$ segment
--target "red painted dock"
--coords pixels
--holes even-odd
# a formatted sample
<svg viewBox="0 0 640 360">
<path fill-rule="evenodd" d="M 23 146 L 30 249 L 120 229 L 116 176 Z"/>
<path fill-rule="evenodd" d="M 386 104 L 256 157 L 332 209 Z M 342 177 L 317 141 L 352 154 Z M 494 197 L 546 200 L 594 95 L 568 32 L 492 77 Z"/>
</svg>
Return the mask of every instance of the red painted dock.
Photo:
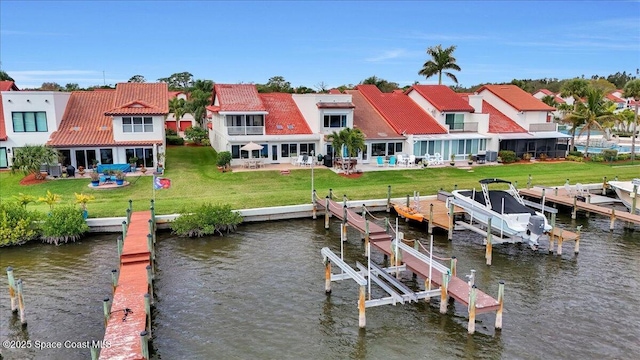
<svg viewBox="0 0 640 360">
<path fill-rule="evenodd" d="M 384 228 L 369 221 L 370 241 L 372 245 L 387 255 L 391 255 L 391 244 L 392 236 L 386 233 Z M 448 283 L 448 294 L 456 300 L 467 306 L 469 302 L 469 297 L 470 287 L 467 282 L 452 275 Z M 480 290 L 476 291 L 476 313 L 491 312 L 496 311 L 501 307 L 498 301 Z M 424 278 L 428 278 L 429 270 L 429 266 L 425 263 L 407 253 L 403 253 L 403 262 L 413 272 L 420 275 Z M 364 218 L 353 210 L 347 208 L 347 223 L 361 232 L 365 231 Z M 330 199 L 329 204 L 329 210 L 333 215 L 342 220 L 344 216 L 344 205 Z M 440 286 L 442 282 L 442 273 L 432 267 L 432 283 Z M 325 205 L 325 201 L 319 200 L 317 206 L 324 209 Z"/>
<path fill-rule="evenodd" d="M 107 323 L 104 340 L 110 346 L 101 348 L 100 359 L 144 359 L 141 346 L 140 333 L 146 329 L 147 318 L 145 308 L 144 294 L 149 292 L 146 267 L 151 264 L 151 252 L 148 246 L 149 222 L 151 215 L 151 211 L 132 212 L 120 260 L 120 265 L 118 282 L 111 307 L 111 313 Z M 131 310 L 125 317 L 125 309 Z"/>
</svg>

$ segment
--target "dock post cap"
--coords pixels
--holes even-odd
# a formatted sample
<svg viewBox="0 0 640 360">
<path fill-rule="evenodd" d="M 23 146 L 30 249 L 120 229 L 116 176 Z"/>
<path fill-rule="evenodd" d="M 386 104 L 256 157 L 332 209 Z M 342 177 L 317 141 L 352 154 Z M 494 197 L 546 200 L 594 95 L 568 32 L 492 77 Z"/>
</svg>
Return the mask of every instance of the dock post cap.
<svg viewBox="0 0 640 360">
<path fill-rule="evenodd" d="M 144 296 L 144 298 L 150 298 L 150 294 L 148 293 L 146 293 L 142 296 Z"/>
<path fill-rule="evenodd" d="M 477 289 L 477 287 L 475 284 L 471 286 L 473 289 Z"/>
<path fill-rule="evenodd" d="M 119 271 L 116 269 L 112 269 L 111 271 L 112 273 L 116 273 Z"/>
<path fill-rule="evenodd" d="M 6 269 L 6 271 L 11 272 L 9 271 L 13 271 L 13 268 L 10 266 L 9 265 Z"/>
<path fill-rule="evenodd" d="M 122 221 L 122 224 L 125 225 L 126 225 L 127 222 L 126 221 Z"/>
<path fill-rule="evenodd" d="M 105 297 L 103 300 L 103 302 L 107 302 L 111 299 L 109 297 Z"/>
<path fill-rule="evenodd" d="M 455 256 L 451 256 L 451 259 L 455 259 L 458 257 Z"/>
<path fill-rule="evenodd" d="M 151 265 L 147 265 L 146 268 L 148 270 L 150 270 L 152 268 Z"/>
<path fill-rule="evenodd" d="M 120 236 L 122 235 L 118 236 L 117 240 L 122 240 L 122 236 Z"/>
<path fill-rule="evenodd" d="M 504 285 L 505 283 L 505 281 L 504 280 L 500 280 L 499 283 L 499 284 Z"/>
<path fill-rule="evenodd" d="M 152 234 L 147 234 L 147 238 L 152 238 Z"/>
<path fill-rule="evenodd" d="M 144 337 L 148 335 L 148 333 L 145 329 L 144 331 L 140 332 L 140 336 Z"/>
</svg>

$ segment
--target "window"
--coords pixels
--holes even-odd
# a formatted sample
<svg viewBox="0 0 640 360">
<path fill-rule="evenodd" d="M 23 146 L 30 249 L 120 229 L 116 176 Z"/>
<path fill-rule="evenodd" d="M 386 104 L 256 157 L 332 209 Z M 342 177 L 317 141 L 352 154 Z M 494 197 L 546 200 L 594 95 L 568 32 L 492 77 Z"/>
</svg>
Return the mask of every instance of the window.
<svg viewBox="0 0 640 360">
<path fill-rule="evenodd" d="M 303 143 L 301 144 L 300 145 L 300 154 L 303 155 L 310 155 L 312 151 L 314 154 L 315 155 L 316 154 L 315 149 L 315 144 L 313 143 Z"/>
<path fill-rule="evenodd" d="M 386 148 L 386 144 L 384 143 L 373 143 L 372 146 L 372 156 L 385 156 L 386 154 L 385 150 Z"/>
<path fill-rule="evenodd" d="M 12 115 L 13 128 L 14 132 L 48 132 L 46 114 L 46 112 L 13 112 Z"/>
<path fill-rule="evenodd" d="M 153 122 L 151 117 L 122 117 L 123 125 L 123 132 L 127 133 L 136 132 L 153 132 Z"/>
<path fill-rule="evenodd" d="M 113 150 L 111 149 L 100 149 L 100 163 L 103 164 L 113 164 Z"/>
<path fill-rule="evenodd" d="M 153 155 L 153 148 L 129 148 L 125 149 L 126 159 L 127 159 L 127 163 L 131 163 L 130 158 L 134 156 L 138 158 L 137 164 L 147 167 L 154 168 Z"/>
<path fill-rule="evenodd" d="M 264 126 L 263 115 L 248 115 L 247 114 L 246 119 L 247 126 Z"/>
<path fill-rule="evenodd" d="M 243 116 L 241 115 L 227 115 L 226 118 L 226 126 L 230 127 L 243 126 Z"/>
<path fill-rule="evenodd" d="M 335 128 L 346 127 L 347 125 L 347 116 L 345 115 L 324 115 L 324 127 L 327 128 Z"/>
<path fill-rule="evenodd" d="M 281 147 L 281 157 L 293 157 L 298 155 L 298 144 L 282 144 Z"/>
<path fill-rule="evenodd" d="M 445 117 L 445 124 L 449 126 L 449 130 L 464 130 L 464 114 L 446 114 Z"/>
<path fill-rule="evenodd" d="M 232 145 L 231 147 L 231 151 L 232 159 L 239 159 L 240 157 L 240 145 Z"/>
</svg>

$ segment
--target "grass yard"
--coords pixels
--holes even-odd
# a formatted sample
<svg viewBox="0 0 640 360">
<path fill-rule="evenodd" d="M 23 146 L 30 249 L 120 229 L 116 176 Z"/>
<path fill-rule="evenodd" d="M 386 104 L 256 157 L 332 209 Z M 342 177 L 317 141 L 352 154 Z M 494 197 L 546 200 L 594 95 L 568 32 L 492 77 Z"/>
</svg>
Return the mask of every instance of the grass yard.
<svg viewBox="0 0 640 360">
<path fill-rule="evenodd" d="M 345 193 L 350 199 L 363 199 L 386 198 L 388 184 L 392 186 L 392 197 L 403 197 L 416 191 L 423 195 L 435 194 L 439 189 L 452 190 L 455 183 L 460 188 L 479 187 L 477 181 L 484 178 L 499 178 L 518 182 L 519 187 L 526 186 L 528 175 L 532 175 L 534 185 L 562 185 L 569 177 L 571 184 L 601 182 L 604 175 L 611 179 L 617 175 L 622 181 L 640 176 L 640 164 L 619 166 L 602 163 L 550 162 L 546 163 L 514 164 L 499 166 L 475 166 L 472 171 L 448 167 L 416 170 L 367 172 L 357 179 L 344 178 L 321 166 L 314 168 L 314 184 L 319 196 L 324 199 L 330 187 L 338 197 Z M 211 147 L 168 147 L 167 151 L 165 176 L 173 182 L 170 190 L 156 190 L 156 213 L 161 214 L 175 213 L 201 203 L 229 204 L 236 209 L 310 203 L 311 169 L 291 170 L 291 175 L 283 176 L 277 171 L 222 173 L 216 167 L 216 153 Z M 88 187 L 90 178 L 56 180 L 29 186 L 20 186 L 23 173 L 0 172 L 0 201 L 14 201 L 13 196 L 22 193 L 41 197 L 49 190 L 62 196 L 61 204 L 73 204 L 74 192 L 94 195 L 96 199 L 88 204 L 89 217 L 103 217 L 124 216 L 129 198 L 133 200 L 134 210 L 148 209 L 152 193 L 152 177 L 128 177 L 130 186 L 112 190 L 93 190 Z M 28 208 L 48 211 L 47 204 L 31 204 Z"/>
</svg>

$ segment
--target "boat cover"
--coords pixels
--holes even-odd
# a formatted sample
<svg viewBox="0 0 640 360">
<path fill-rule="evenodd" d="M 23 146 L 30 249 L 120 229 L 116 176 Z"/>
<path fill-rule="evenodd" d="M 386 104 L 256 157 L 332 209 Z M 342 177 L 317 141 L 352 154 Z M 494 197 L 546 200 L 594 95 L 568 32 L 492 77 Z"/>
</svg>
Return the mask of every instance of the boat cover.
<svg viewBox="0 0 640 360">
<path fill-rule="evenodd" d="M 504 199 L 504 213 L 509 214 L 529 213 L 534 215 L 536 211 L 518 202 L 512 195 L 505 191 L 501 190 L 489 190 L 489 196 L 493 211 L 497 213 L 502 213 L 502 199 Z M 485 206 L 484 196 L 482 191 L 476 191 L 474 200 L 479 203 Z M 471 198 L 474 193 L 471 191 L 459 191 L 459 194 Z"/>
</svg>

